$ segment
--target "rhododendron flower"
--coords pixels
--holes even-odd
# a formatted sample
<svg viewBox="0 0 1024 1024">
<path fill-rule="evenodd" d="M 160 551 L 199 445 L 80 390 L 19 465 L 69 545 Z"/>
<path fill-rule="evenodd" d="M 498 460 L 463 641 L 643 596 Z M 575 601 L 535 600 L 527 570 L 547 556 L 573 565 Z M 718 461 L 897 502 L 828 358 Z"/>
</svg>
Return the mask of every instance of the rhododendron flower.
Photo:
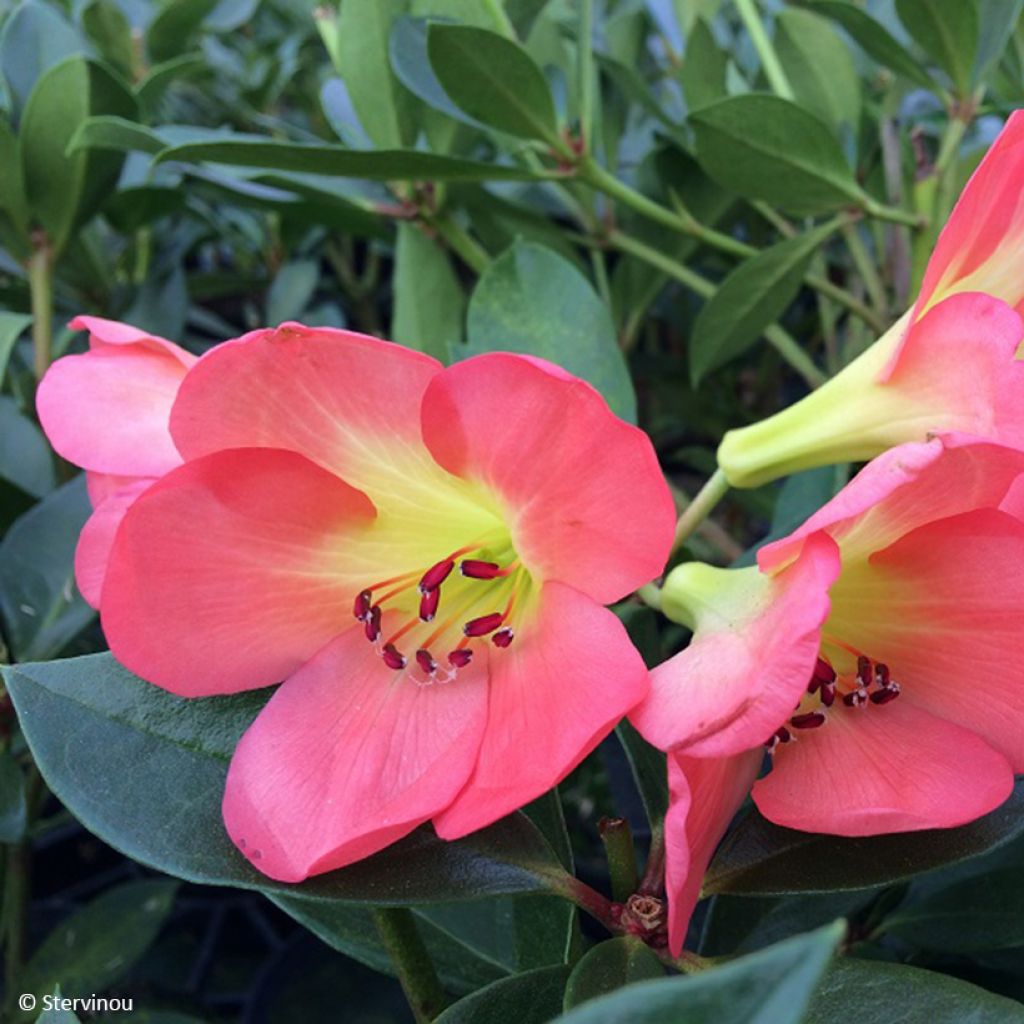
<svg viewBox="0 0 1024 1024">
<path fill-rule="evenodd" d="M 780 413 L 754 425 L 727 433 L 718 451 L 719 465 L 732 485 L 747 488 L 798 470 L 836 462 L 866 460 L 896 444 L 959 432 L 1024 448 L 1024 361 L 1016 357 L 1024 332 L 1019 313 L 1024 312 L 1024 276 L 1020 271 L 1024 241 L 1024 112 L 1015 112 L 972 176 L 938 239 L 915 304 L 881 339 L 815 392 Z"/>
<path fill-rule="evenodd" d="M 129 509 L 117 534 L 103 590 L 100 616 L 113 652 L 128 668 L 172 692 L 191 697 L 238 692 L 285 680 L 243 737 L 231 763 L 223 806 L 228 832 L 254 865 L 273 878 L 295 881 L 363 858 L 430 820 L 446 840 L 477 830 L 547 791 L 570 771 L 648 690 L 647 672 L 616 617 L 604 608 L 662 571 L 674 531 L 674 507 L 647 436 L 616 418 L 592 387 L 543 361 L 506 354 L 481 355 L 448 368 L 414 351 L 355 334 L 285 325 L 224 344 L 205 355 L 184 380 L 170 415 L 171 436 L 186 461 L 147 490 Z"/>
<path fill-rule="evenodd" d="M 70 322 L 70 328 L 90 331 L 90 351 L 60 358 L 50 367 L 39 386 L 36 399 L 39 419 L 54 449 L 67 460 L 85 469 L 88 491 L 94 511 L 81 532 L 75 558 L 76 582 L 87 603 L 98 607 L 109 552 L 116 530 L 129 504 L 157 478 L 182 462 L 171 438 L 167 420 L 180 383 L 197 358 L 174 343 L 123 323 L 83 315 Z"/>
</svg>

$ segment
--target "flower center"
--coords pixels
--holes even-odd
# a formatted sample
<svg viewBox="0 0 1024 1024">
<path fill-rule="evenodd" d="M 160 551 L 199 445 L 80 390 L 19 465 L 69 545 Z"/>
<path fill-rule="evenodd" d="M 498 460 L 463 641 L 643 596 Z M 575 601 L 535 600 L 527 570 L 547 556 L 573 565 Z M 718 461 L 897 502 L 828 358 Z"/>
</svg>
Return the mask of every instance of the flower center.
<svg viewBox="0 0 1024 1024">
<path fill-rule="evenodd" d="M 835 713 L 859 713 L 870 707 L 882 707 L 898 697 L 901 691 L 900 684 L 893 679 L 888 665 L 875 661 L 834 639 L 826 638 L 827 642 L 843 648 L 857 657 L 855 672 L 839 675 L 827 657 L 819 654 L 805 693 L 787 724 L 779 728 L 764 744 L 770 753 L 774 754 L 779 745 L 792 742 L 797 731 L 819 728 L 827 724 L 829 715 Z"/>
<path fill-rule="evenodd" d="M 489 642 L 495 649 L 509 648 L 516 636 L 514 624 L 531 581 L 507 539 L 492 545 L 476 543 L 460 548 L 429 567 L 421 567 L 364 588 L 354 599 L 353 614 L 364 627 L 365 636 L 387 667 L 397 672 L 408 672 L 418 684 L 453 681 L 459 670 L 470 664 L 478 647 Z"/>
</svg>

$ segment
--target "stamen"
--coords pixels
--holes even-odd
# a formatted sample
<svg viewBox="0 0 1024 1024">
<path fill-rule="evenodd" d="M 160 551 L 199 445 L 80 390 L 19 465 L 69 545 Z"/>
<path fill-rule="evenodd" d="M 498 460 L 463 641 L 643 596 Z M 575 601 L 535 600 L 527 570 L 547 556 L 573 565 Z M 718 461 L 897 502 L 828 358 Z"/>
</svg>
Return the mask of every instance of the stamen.
<svg viewBox="0 0 1024 1024">
<path fill-rule="evenodd" d="M 500 648 L 506 648 L 510 646 L 515 635 L 513 630 L 509 627 L 504 627 L 495 632 L 492 637 L 492 641 L 494 645 Z"/>
<path fill-rule="evenodd" d="M 425 649 L 421 649 L 416 652 L 415 658 L 420 668 L 428 675 L 433 675 L 437 670 L 438 666 L 436 662 L 429 651 Z"/>
<path fill-rule="evenodd" d="M 461 561 L 460 572 L 465 577 L 484 580 L 495 579 L 502 573 L 501 567 L 496 563 L 480 560 L 469 559 Z"/>
<path fill-rule="evenodd" d="M 875 668 L 875 682 L 879 687 L 884 688 L 889 685 L 891 678 L 889 667 L 883 663 L 876 663 Z"/>
<path fill-rule="evenodd" d="M 473 651 L 467 648 L 457 648 L 448 654 L 447 659 L 450 665 L 454 668 L 461 668 L 467 666 L 472 659 Z"/>
<path fill-rule="evenodd" d="M 353 610 L 354 615 L 357 620 L 365 622 L 370 617 L 372 602 L 372 592 L 369 590 L 362 590 L 356 597 L 354 601 Z"/>
<path fill-rule="evenodd" d="M 867 657 L 860 655 L 857 660 L 857 671 L 856 675 L 858 683 L 861 687 L 866 688 L 870 685 L 872 677 L 871 668 L 871 662 Z"/>
<path fill-rule="evenodd" d="M 405 668 L 407 664 L 407 659 L 397 649 L 393 643 L 387 643 L 384 647 L 382 653 L 383 660 L 388 667 L 395 670 L 400 670 Z"/>
<path fill-rule="evenodd" d="M 836 674 L 832 667 L 829 663 L 819 656 L 816 661 L 810 682 L 807 689 L 809 693 L 814 693 L 822 685 L 828 683 L 834 683 L 836 679 Z"/>
<path fill-rule="evenodd" d="M 792 741 L 792 736 L 789 730 L 784 726 L 778 729 L 764 744 L 769 754 L 774 754 L 776 747 L 780 744 L 784 744 Z"/>
<path fill-rule="evenodd" d="M 493 632 L 501 626 L 504 619 L 503 613 L 494 612 L 471 620 L 464 624 L 463 631 L 466 637 L 481 637 Z"/>
<path fill-rule="evenodd" d="M 455 561 L 450 557 L 437 563 L 424 573 L 419 584 L 419 589 L 422 594 L 426 594 L 441 586 L 453 570 Z"/>
<path fill-rule="evenodd" d="M 439 587 L 423 594 L 421 598 L 419 612 L 419 618 L 424 622 L 429 622 L 434 620 L 439 604 L 441 591 Z"/>
<path fill-rule="evenodd" d="M 379 604 L 374 604 L 371 609 L 368 616 L 365 620 L 364 632 L 369 641 L 374 642 L 380 637 L 382 612 Z"/>
<path fill-rule="evenodd" d="M 898 683 L 891 682 L 882 689 L 876 690 L 870 694 L 870 699 L 873 704 L 879 705 L 883 705 L 893 700 L 900 695 L 901 689 Z"/>
<path fill-rule="evenodd" d="M 868 697 L 867 691 L 863 687 L 844 695 L 842 699 L 845 706 L 850 707 L 860 707 L 866 704 Z"/>
<path fill-rule="evenodd" d="M 836 694 L 836 686 L 834 682 L 823 682 L 821 686 L 821 693 L 820 698 L 821 702 L 826 708 L 832 706 L 835 700 Z"/>
<path fill-rule="evenodd" d="M 791 718 L 789 724 L 798 729 L 813 729 L 821 726 L 826 722 L 826 717 L 823 712 L 815 711 L 795 716 Z"/>
</svg>

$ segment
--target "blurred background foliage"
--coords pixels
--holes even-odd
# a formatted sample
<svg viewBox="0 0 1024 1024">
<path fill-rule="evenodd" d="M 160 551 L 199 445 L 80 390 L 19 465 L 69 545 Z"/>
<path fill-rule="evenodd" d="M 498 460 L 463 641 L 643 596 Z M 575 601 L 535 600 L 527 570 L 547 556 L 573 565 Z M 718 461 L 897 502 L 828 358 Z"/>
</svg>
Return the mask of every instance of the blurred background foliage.
<svg viewBox="0 0 1024 1024">
<path fill-rule="evenodd" d="M 444 1021 L 545 1021 L 586 1002 L 577 1021 L 1024 1021 L 1024 842 L 1020 798 L 970 828 L 941 835 L 852 841 L 789 834 L 748 813 L 729 835 L 710 873 L 689 946 L 707 956 L 745 956 L 695 979 L 676 979 L 641 944 L 608 936 L 551 894 L 550 877 L 575 864 L 575 874 L 599 890 L 610 890 L 597 821 L 604 814 L 627 818 L 642 854 L 664 810 L 663 761 L 625 725 L 559 788 L 478 846 L 404 855 L 293 898 L 206 856 L 226 750 L 202 750 L 180 770 L 195 792 L 145 789 L 126 754 L 179 765 L 138 723 L 112 713 L 118 699 L 149 700 L 104 660 L 87 705 L 68 697 L 80 662 L 49 661 L 104 650 L 101 632 L 73 585 L 73 546 L 90 508 L 82 480 L 56 459 L 38 430 L 34 385 L 54 357 L 84 347 L 64 324 L 78 312 L 117 318 L 183 344 L 192 351 L 288 319 L 389 337 L 447 362 L 497 348 L 552 358 L 599 387 L 618 414 L 650 433 L 681 503 L 712 469 L 724 429 L 753 421 L 794 399 L 846 365 L 910 304 L 938 230 L 965 180 L 1010 111 L 1024 103 L 1022 0 L 0 0 L 0 629 L 9 682 L 18 680 L 43 729 L 32 748 L 75 817 L 47 791 L 20 733 L 8 694 L 0 698 L 0 840 L 3 844 L 3 923 L 8 1019 L 18 991 L 132 994 L 136 1021 L 380 1021 L 407 1019 L 370 905 L 416 902 L 415 921 L 454 1003 Z M 687 555 L 730 565 L 826 502 L 848 469 L 804 473 L 781 486 L 734 494 L 689 543 Z M 630 603 L 619 609 L 652 664 L 680 647 L 686 635 Z M 146 831 L 177 823 L 180 849 L 147 847 Z M 229 722 L 252 717 L 256 703 L 222 708 Z M 87 811 L 88 795 L 103 794 L 103 813 Z M 848 934 L 820 928 L 845 917 Z"/>
</svg>

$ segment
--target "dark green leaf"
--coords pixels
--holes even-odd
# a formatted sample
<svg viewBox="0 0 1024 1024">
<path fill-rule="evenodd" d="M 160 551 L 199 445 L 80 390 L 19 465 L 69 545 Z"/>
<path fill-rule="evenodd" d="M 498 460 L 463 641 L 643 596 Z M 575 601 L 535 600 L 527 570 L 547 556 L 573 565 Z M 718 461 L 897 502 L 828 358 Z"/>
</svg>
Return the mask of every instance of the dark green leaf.
<svg viewBox="0 0 1024 1024">
<path fill-rule="evenodd" d="M 635 397 L 626 364 L 618 345 L 610 314 L 588 283 L 572 265 L 545 247 L 519 241 L 487 268 L 471 295 L 467 319 L 468 344 L 457 354 L 464 356 L 500 350 L 543 357 L 588 381 L 601 391 L 613 411 L 623 418 L 635 423 L 636 413 Z"/>
<path fill-rule="evenodd" d="M 54 5 L 41 0 L 28 0 L 14 10 L 3 25 L 3 32 L 0 38 L 0 66 L 15 102 L 15 111 L 23 108 L 37 81 L 47 70 L 70 55 L 83 53 L 85 48 L 84 40 Z"/>
<path fill-rule="evenodd" d="M 972 70 L 978 45 L 979 27 L 977 10 L 974 3 L 950 3 L 946 0 L 896 0 L 896 10 L 901 22 L 918 45 L 949 75 L 959 96 L 966 98 L 969 94 Z"/>
<path fill-rule="evenodd" d="M 113 0 L 92 0 L 83 10 L 81 15 L 82 27 L 97 46 L 102 56 L 120 73 L 128 79 L 133 75 L 134 53 L 130 24 L 118 4 Z"/>
<path fill-rule="evenodd" d="M 668 809 L 668 793 L 666 756 L 644 740 L 626 718 L 616 728 L 616 734 L 625 751 L 644 804 L 648 819 L 652 826 L 662 821 Z"/>
<path fill-rule="evenodd" d="M 275 327 L 286 321 L 299 320 L 311 300 L 319 279 L 319 264 L 316 260 L 305 259 L 291 261 L 283 264 L 276 274 L 267 294 L 266 311 L 266 321 L 269 326 Z"/>
<path fill-rule="evenodd" d="M 617 1024 L 625 1020 L 633 1024 L 729 1024 L 799 1024 L 814 990 L 845 931 L 843 923 L 837 922 L 817 931 L 791 939 L 698 975 L 645 982 L 589 1002 L 558 1019 L 562 1024 Z"/>
<path fill-rule="evenodd" d="M 186 880 L 224 885 L 313 900 L 398 905 L 439 902 L 501 894 L 557 891 L 566 877 L 546 842 L 524 815 L 515 814 L 458 842 L 443 843 L 426 826 L 372 858 L 296 886 L 275 882 L 257 873 L 233 846 L 222 825 L 220 807 L 228 761 L 236 743 L 269 696 L 266 690 L 232 697 L 185 700 L 133 677 L 106 654 L 52 663 L 4 667 L 3 672 L 30 747 L 48 785 L 87 828 L 131 858 Z"/>
<path fill-rule="evenodd" d="M 705 878 L 705 892 L 759 895 L 862 889 L 904 880 L 931 869 L 958 862 L 993 849 L 1024 832 L 1024 783 L 1018 783 L 1012 795 L 1003 806 L 975 822 L 962 827 L 861 838 L 846 838 L 819 835 L 777 827 L 752 810 L 724 840 Z"/>
<path fill-rule="evenodd" d="M 1024 0 L 980 0 L 978 12 L 979 37 L 972 77 L 972 81 L 984 83 L 995 68 L 1006 48 L 1015 27 L 1019 22 Z"/>
<path fill-rule="evenodd" d="M 168 88 L 176 81 L 194 78 L 211 70 L 201 54 L 187 53 L 152 67 L 136 88 L 136 95 L 143 110 L 151 114 Z"/>
<path fill-rule="evenodd" d="M 757 339 L 763 330 L 780 316 L 790 304 L 800 289 L 804 275 L 816 250 L 834 230 L 834 225 L 826 225 L 800 236 L 779 243 L 746 260 L 730 273 L 702 308 L 694 324 L 690 339 L 689 355 L 691 379 L 696 387 L 705 375 L 746 351 Z"/>
<path fill-rule="evenodd" d="M 6 750 L 0 753 L 0 843 L 7 844 L 19 842 L 24 835 L 27 821 L 27 812 L 23 772 L 14 757 Z"/>
<path fill-rule="evenodd" d="M 398 228 L 393 285 L 394 289 L 394 311 L 391 334 L 393 340 L 446 361 L 453 346 L 462 342 L 465 297 L 446 251 L 414 225 L 403 223 Z"/>
<path fill-rule="evenodd" d="M 217 0 L 166 0 L 149 25 L 146 34 L 146 42 L 152 64 L 157 64 L 179 57 L 188 46 L 205 18 L 209 15 L 217 4 Z"/>
<path fill-rule="evenodd" d="M 840 1021 L 861 1024 L 972 1024 L 1024 1024 L 1024 1008 L 1017 1002 L 993 994 L 959 979 L 913 967 L 881 962 L 844 958 L 836 961 L 826 973 L 812 1001 L 803 1024 L 835 1024 Z"/>
<path fill-rule="evenodd" d="M 45 1009 L 36 1019 L 35 1024 L 81 1024 L 79 1017 L 70 1010 L 63 1009 L 55 1007 Z M 59 985 L 52 994 L 57 999 L 63 998 Z"/>
<path fill-rule="evenodd" d="M 707 173 L 724 186 L 747 198 L 762 199 L 795 213 L 812 214 L 862 202 L 865 197 L 853 177 L 833 132 L 813 114 L 782 98 L 768 95 L 752 94 L 727 98 L 690 114 L 696 136 L 698 158 Z"/>
<path fill-rule="evenodd" d="M 0 311 L 0 386 L 3 383 L 5 376 L 9 359 L 16 343 L 21 335 L 32 324 L 32 319 L 29 315 Z"/>
<path fill-rule="evenodd" d="M 551 966 L 529 971 L 494 983 L 454 1004 L 435 1019 L 435 1024 L 508 1024 L 513 1021 L 517 1024 L 546 1024 L 560 1011 L 569 968 L 564 966 Z"/>
<path fill-rule="evenodd" d="M 568 980 L 564 995 L 564 1009 L 569 1010 L 589 1000 L 603 996 L 632 983 L 665 977 L 665 969 L 647 944 L 632 936 L 621 936 L 596 945 L 577 963 Z"/>
<path fill-rule="evenodd" d="M 557 140 L 557 124 L 553 101 L 544 75 L 524 49 L 510 40 L 493 32 L 470 26 L 433 23 L 428 28 L 427 50 L 434 73 L 451 100 L 469 116 L 502 132 L 521 137 L 548 141 Z"/>
<path fill-rule="evenodd" d="M 71 154 L 84 149 L 107 149 L 123 152 L 137 151 L 151 154 L 155 154 L 165 149 L 167 144 L 151 129 L 134 121 L 122 117 L 101 115 L 87 119 L 79 125 L 67 146 L 67 153 Z"/>
<path fill-rule="evenodd" d="M 50 933 L 33 955 L 19 980 L 20 990 L 33 993 L 50 992 L 59 983 L 63 996 L 73 998 L 102 992 L 123 977 L 154 941 L 172 908 L 178 883 L 164 879 L 128 882 L 108 890 L 73 914 Z M 29 1014 L 23 1014 L 17 1019 L 25 1019 Z"/>
<path fill-rule="evenodd" d="M 31 496 L 39 498 L 51 491 L 56 484 L 54 464 L 49 445 L 36 425 L 20 413 L 13 399 L 0 395 L 0 478 L 9 481 Z"/>
<path fill-rule="evenodd" d="M 690 110 L 695 110 L 720 100 L 726 96 L 726 74 L 728 66 L 728 57 L 718 46 L 710 28 L 704 19 L 698 18 L 689 33 L 680 74 L 680 78 L 685 97 Z"/>
<path fill-rule="evenodd" d="M 165 149 L 156 160 L 200 161 L 373 180 L 425 180 L 446 181 L 533 180 L 552 176 L 519 167 L 485 163 L 427 152 L 408 150 L 385 150 L 365 151 L 346 149 L 342 147 L 298 144 L 259 139 L 234 139 L 217 142 L 190 143 Z"/>
<path fill-rule="evenodd" d="M 0 116 L 0 165 L 5 169 L 0 178 L 0 244 L 9 248 L 14 256 L 24 260 L 30 252 L 28 228 L 29 214 L 21 166 L 20 145 L 7 123 Z M 6 335 L 0 320 L 0 383 L 2 381 L 5 364 L 4 342 Z M 0 317 L 9 318 L 15 314 L 0 312 Z"/>
<path fill-rule="evenodd" d="M 22 661 L 53 657 L 89 623 L 94 613 L 79 595 L 74 583 L 74 553 L 79 533 L 91 511 L 86 493 L 84 476 L 80 476 L 51 493 L 14 523 L 0 544 L 0 610 L 8 643 L 15 658 Z"/>
</svg>

